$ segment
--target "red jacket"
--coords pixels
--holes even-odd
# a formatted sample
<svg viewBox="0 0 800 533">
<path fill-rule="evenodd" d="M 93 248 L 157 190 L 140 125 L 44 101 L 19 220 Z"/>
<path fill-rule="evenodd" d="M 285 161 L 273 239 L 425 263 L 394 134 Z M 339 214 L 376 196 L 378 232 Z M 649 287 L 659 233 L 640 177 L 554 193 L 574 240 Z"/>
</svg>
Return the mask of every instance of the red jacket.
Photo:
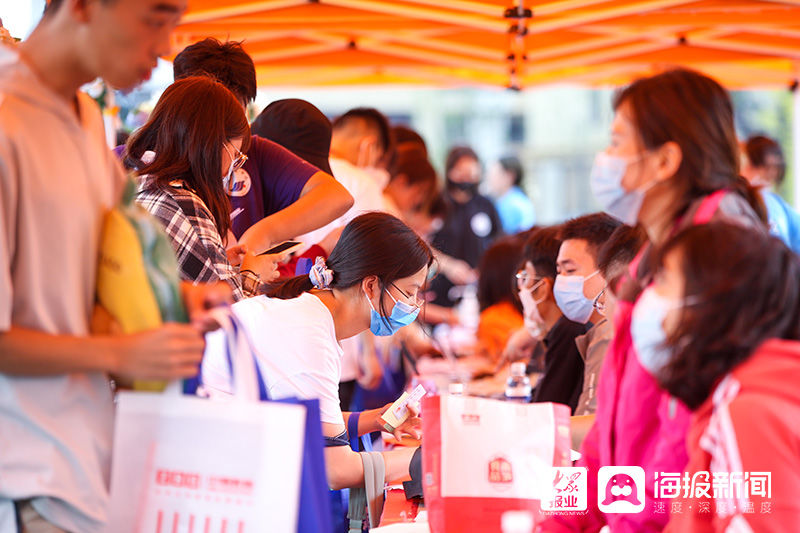
<svg viewBox="0 0 800 533">
<path fill-rule="evenodd" d="M 694 478 L 696 472 L 716 472 L 722 475 L 741 472 L 741 478 L 751 492 L 765 476 L 761 473 L 769 473 L 771 477 L 770 496 L 752 495 L 748 499 L 745 494 L 723 494 L 718 490 L 715 498 L 682 498 L 671 506 L 671 516 L 666 531 L 670 533 L 705 533 L 731 531 L 761 531 L 796 533 L 800 529 L 800 397 L 800 342 L 771 340 L 765 343 L 746 361 L 738 366 L 719 383 L 710 397 L 693 415 L 687 441 L 690 457 L 686 471 Z M 701 480 L 706 477 L 701 473 L 697 478 Z"/>
</svg>

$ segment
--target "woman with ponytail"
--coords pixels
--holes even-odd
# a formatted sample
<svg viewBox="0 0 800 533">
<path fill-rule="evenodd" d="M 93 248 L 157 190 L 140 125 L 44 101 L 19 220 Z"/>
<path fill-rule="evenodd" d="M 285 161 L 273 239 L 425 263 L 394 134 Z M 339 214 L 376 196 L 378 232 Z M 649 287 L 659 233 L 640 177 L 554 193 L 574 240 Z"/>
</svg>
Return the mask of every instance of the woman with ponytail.
<svg viewBox="0 0 800 533">
<path fill-rule="evenodd" d="M 319 398 L 323 433 L 326 439 L 326 462 L 329 484 L 334 489 L 358 486 L 365 482 L 361 457 L 349 449 L 347 428 L 352 413 L 341 412 L 338 393 L 342 351 L 339 341 L 368 330 L 379 336 L 390 335 L 414 321 L 422 304 L 419 295 L 425 286 L 433 256 L 429 248 L 416 233 L 395 217 L 384 213 L 373 212 L 358 216 L 347 225 L 327 261 L 319 257 L 308 275 L 295 277 L 273 285 L 264 296 L 243 300 L 233 306 L 233 312 L 245 328 L 255 350 L 259 366 L 271 398 L 298 397 L 306 399 Z M 207 336 L 207 347 L 202 369 L 204 386 L 212 393 L 229 393 L 229 375 L 220 332 Z M 414 448 L 383 452 L 386 468 L 386 480 L 406 477 Z M 356 432 L 361 435 L 384 429 L 379 417 L 390 405 L 383 408 L 359 413 Z M 413 416 L 394 432 L 399 439 L 403 433 L 418 437 L 419 418 Z"/>
</svg>

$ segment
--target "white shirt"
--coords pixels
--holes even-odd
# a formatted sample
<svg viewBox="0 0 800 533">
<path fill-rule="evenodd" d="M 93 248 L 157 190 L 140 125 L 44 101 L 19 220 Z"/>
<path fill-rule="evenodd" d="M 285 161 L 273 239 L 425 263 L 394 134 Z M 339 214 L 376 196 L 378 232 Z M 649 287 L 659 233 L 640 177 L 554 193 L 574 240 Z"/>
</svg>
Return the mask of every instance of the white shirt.
<svg viewBox="0 0 800 533">
<path fill-rule="evenodd" d="M 308 246 L 319 242 L 332 231 L 337 228 L 345 225 L 358 215 L 372 211 L 381 211 L 385 208 L 382 191 L 385 185 L 382 178 L 353 165 L 349 162 L 343 159 L 331 157 L 329 161 L 332 172 L 336 180 L 345 187 L 354 199 L 353 206 L 342 216 L 322 227 L 297 237 L 297 240 L 301 241 Z"/>
<path fill-rule="evenodd" d="M 320 299 L 309 293 L 304 293 L 296 298 L 284 300 L 263 296 L 242 300 L 232 306 L 233 312 L 245 328 L 250 339 L 266 386 L 271 399 L 294 397 L 305 399 L 319 399 L 322 422 L 342 424 L 343 419 L 339 401 L 338 388 L 341 370 L 342 349 L 336 339 L 333 318 L 330 312 Z M 206 335 L 206 349 L 202 366 L 203 385 L 212 393 L 232 394 L 227 360 L 225 355 L 223 332 L 217 331 Z"/>
</svg>

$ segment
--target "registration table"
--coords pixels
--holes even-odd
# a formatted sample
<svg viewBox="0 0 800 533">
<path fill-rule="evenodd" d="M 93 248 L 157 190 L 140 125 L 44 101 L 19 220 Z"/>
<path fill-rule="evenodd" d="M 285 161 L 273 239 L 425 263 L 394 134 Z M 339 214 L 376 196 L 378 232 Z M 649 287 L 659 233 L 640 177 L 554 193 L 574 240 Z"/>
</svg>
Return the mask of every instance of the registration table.
<svg viewBox="0 0 800 533">
<path fill-rule="evenodd" d="M 508 373 L 507 368 L 492 376 L 474 379 L 476 369 L 487 365 L 471 358 L 465 358 L 457 361 L 438 360 L 422 362 L 419 366 L 420 375 L 415 378 L 412 387 L 421 382 L 427 387 L 433 386 L 440 391 L 446 391 L 449 383 L 453 382 L 454 378 L 463 383 L 465 394 L 493 398 L 502 398 Z M 387 486 L 384 506 L 379 528 L 371 529 L 376 533 L 429 533 L 427 514 L 422 503 L 418 500 L 407 500 L 401 484 L 391 484 Z M 418 445 L 413 441 L 398 443 L 388 434 L 384 434 L 384 443 L 390 447 L 400 445 Z M 535 375 L 531 381 L 535 382 Z"/>
</svg>

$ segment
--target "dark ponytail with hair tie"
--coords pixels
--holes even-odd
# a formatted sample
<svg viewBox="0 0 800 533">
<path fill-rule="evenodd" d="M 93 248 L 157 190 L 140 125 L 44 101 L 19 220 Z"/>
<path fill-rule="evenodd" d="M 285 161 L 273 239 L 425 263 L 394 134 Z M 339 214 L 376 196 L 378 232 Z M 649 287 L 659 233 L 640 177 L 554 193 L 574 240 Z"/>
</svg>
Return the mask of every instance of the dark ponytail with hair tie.
<svg viewBox="0 0 800 533">
<path fill-rule="evenodd" d="M 429 247 L 415 232 L 396 217 L 383 212 L 369 212 L 354 218 L 344 229 L 337 243 L 326 262 L 326 267 L 332 271 L 333 277 L 329 285 L 333 289 L 345 289 L 355 286 L 368 276 L 377 276 L 382 289 L 394 281 L 411 276 L 424 268 L 429 268 L 433 261 L 433 254 Z M 311 290 L 313 285 L 309 276 L 303 275 L 272 284 L 267 289 L 267 296 L 283 299 L 291 299 Z M 385 310 L 381 309 L 382 315 L 386 315 Z"/>
</svg>

